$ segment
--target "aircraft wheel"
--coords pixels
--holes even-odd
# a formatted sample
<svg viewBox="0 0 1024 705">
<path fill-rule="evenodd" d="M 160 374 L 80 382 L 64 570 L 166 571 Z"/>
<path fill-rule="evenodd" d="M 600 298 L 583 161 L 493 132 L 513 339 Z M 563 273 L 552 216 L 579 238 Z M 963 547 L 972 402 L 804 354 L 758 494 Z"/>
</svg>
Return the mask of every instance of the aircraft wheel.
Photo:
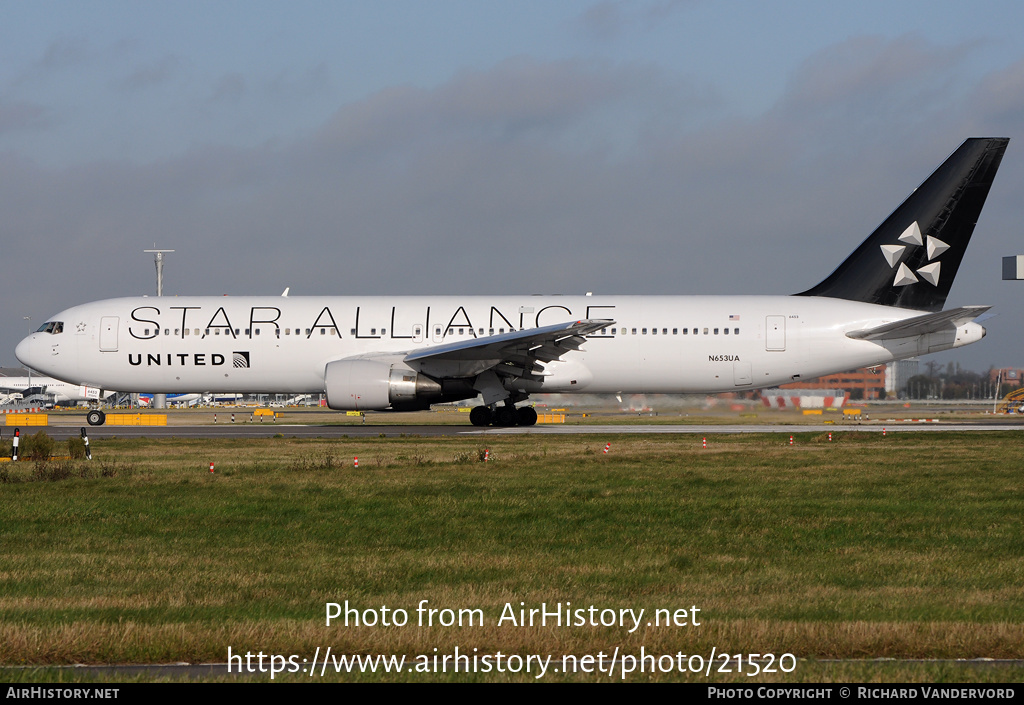
<svg viewBox="0 0 1024 705">
<path fill-rule="evenodd" d="M 534 407 L 525 406 L 517 409 L 517 423 L 521 426 L 532 426 L 536 424 L 538 417 Z"/>
<path fill-rule="evenodd" d="M 492 422 L 493 415 L 490 409 L 485 406 L 477 406 L 472 409 L 470 413 L 470 421 L 475 426 L 489 426 Z"/>
<path fill-rule="evenodd" d="M 105 415 L 102 411 L 96 410 L 92 410 L 87 413 L 87 421 L 90 426 L 100 426 L 104 424 L 105 420 Z"/>
<path fill-rule="evenodd" d="M 515 407 L 501 406 L 495 412 L 494 424 L 498 426 L 515 426 L 517 421 L 517 413 Z"/>
</svg>

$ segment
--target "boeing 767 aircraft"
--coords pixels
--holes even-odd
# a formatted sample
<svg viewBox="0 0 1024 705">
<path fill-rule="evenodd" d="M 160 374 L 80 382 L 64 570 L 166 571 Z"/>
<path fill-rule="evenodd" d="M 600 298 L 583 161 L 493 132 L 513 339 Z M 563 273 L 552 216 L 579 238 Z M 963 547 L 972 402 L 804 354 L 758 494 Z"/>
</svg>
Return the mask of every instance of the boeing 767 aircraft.
<svg viewBox="0 0 1024 705">
<path fill-rule="evenodd" d="M 326 393 L 329 407 L 340 410 L 412 410 L 481 395 L 483 403 L 470 413 L 473 425 L 533 425 L 537 417 L 531 406 L 515 407 L 532 393 L 711 393 L 761 388 L 958 347 L 980 340 L 986 332 L 975 320 L 988 306 L 942 309 L 1008 143 L 1006 138 L 972 138 L 964 142 L 832 273 L 812 289 L 790 296 L 615 296 L 227 297 L 119 298 L 78 305 L 60 312 L 16 347 L 21 363 L 57 378 L 92 387 L 130 391 L 188 392 L 213 389 L 242 393 Z M 95 411 L 89 422 L 102 424 L 102 414 Z"/>
</svg>

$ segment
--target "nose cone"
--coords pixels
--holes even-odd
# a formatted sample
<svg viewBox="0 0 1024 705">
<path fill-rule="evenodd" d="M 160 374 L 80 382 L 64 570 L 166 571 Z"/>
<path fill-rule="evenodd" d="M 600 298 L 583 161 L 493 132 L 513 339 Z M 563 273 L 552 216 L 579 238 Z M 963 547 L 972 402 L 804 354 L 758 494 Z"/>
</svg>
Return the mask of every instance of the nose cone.
<svg viewBox="0 0 1024 705">
<path fill-rule="evenodd" d="M 25 338 L 16 346 L 15 353 L 16 357 L 22 365 L 31 368 L 37 368 L 39 361 L 38 349 L 40 345 L 35 341 L 36 333 Z"/>
</svg>

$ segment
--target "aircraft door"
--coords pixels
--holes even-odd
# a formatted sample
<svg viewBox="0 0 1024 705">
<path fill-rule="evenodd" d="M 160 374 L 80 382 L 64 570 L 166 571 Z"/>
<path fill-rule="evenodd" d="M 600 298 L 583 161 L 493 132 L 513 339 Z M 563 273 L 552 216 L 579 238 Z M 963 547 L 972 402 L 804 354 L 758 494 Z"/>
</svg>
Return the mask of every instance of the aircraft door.
<svg viewBox="0 0 1024 705">
<path fill-rule="evenodd" d="M 113 316 L 106 316 L 101 318 L 99 337 L 99 350 L 105 352 L 116 352 L 118 349 L 118 333 L 119 317 Z"/>
<path fill-rule="evenodd" d="M 734 363 L 734 386 L 744 386 L 752 384 L 752 378 L 751 363 L 738 361 Z"/>
<path fill-rule="evenodd" d="M 779 315 L 770 315 L 766 317 L 765 349 L 768 351 L 785 351 L 786 347 L 786 317 Z"/>
</svg>

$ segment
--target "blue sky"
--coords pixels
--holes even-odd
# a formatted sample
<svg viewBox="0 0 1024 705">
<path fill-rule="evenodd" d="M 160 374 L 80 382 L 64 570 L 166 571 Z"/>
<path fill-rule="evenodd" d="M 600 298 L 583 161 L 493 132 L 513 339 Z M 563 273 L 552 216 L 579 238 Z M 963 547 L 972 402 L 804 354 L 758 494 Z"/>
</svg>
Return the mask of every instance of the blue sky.
<svg viewBox="0 0 1024 705">
<path fill-rule="evenodd" d="M 5 305 L 0 313 L 0 364 L 14 364 L 13 350 L 26 325 L 82 300 L 151 292 L 154 275 L 146 247 L 174 247 L 165 271 L 169 293 L 358 293 L 792 293 L 822 280 L 965 136 L 1014 137 L 948 304 L 995 304 L 986 341 L 936 358 L 977 368 L 1024 363 L 1015 334 L 1024 324 L 1018 285 L 999 281 L 999 256 L 1024 252 L 1020 232 L 1024 156 L 1017 156 L 1024 103 L 1024 4 L 1007 2 L 715 3 L 697 0 L 382 2 L 0 2 L 0 237 Z"/>
</svg>

